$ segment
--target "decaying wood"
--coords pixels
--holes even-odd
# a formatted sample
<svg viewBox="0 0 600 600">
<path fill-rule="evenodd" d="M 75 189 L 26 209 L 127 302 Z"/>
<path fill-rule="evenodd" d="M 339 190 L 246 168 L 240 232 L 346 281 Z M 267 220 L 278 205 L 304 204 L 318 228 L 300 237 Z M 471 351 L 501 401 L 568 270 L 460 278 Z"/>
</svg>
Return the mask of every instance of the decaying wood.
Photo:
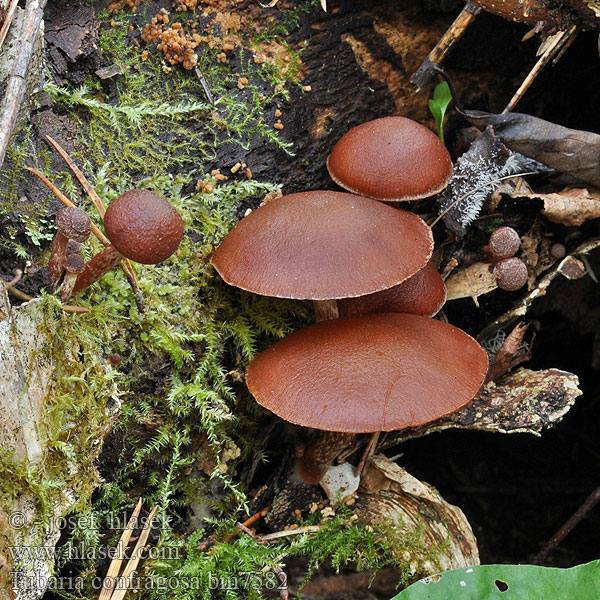
<svg viewBox="0 0 600 600">
<path fill-rule="evenodd" d="M 396 552 L 400 562 L 409 562 L 413 573 L 421 575 L 435 574 L 441 571 L 480 564 L 476 539 L 466 518 L 461 509 L 446 502 L 432 485 L 420 481 L 382 455 L 375 455 L 370 461 L 363 475 L 357 510 L 359 519 L 374 524 L 392 523 L 400 528 L 402 532 L 422 531 L 421 543 L 425 550 L 430 550 L 430 556 L 425 558 L 419 556 L 418 551 L 403 544 L 399 538 Z"/>
<path fill-rule="evenodd" d="M 505 376 L 496 383 L 486 383 L 474 400 L 460 410 L 433 423 L 393 433 L 385 441 L 381 448 L 393 446 L 410 439 L 451 428 L 467 429 L 503 433 L 527 433 L 539 435 L 542 430 L 558 423 L 573 405 L 582 392 L 578 389 L 578 379 L 576 375 L 556 369 L 533 371 L 526 369 L 521 369 Z"/>
<path fill-rule="evenodd" d="M 0 116 L 0 167 L 2 166 L 12 132 L 16 122 L 27 85 L 27 73 L 31 62 L 38 33 L 43 17 L 43 10 L 47 0 L 33 0 L 27 3 L 25 18 L 22 31 L 22 42 L 10 76 L 7 85 L 2 106 L 4 111 Z"/>
<path fill-rule="evenodd" d="M 18 0 L 12 0 L 6 9 L 4 1 L 1 8 L 3 9 L 1 15 L 3 19 L 0 23 L 0 49 L 3 44 L 7 34 L 13 18 L 14 12 L 18 4 Z"/>
<path fill-rule="evenodd" d="M 57 368 L 55 359 L 48 356 L 48 349 L 52 347 L 52 333 L 55 329 L 56 323 L 47 322 L 38 299 L 10 310 L 10 319 L 0 322 L 0 446 L 14 450 L 14 461 L 23 461 L 31 468 L 40 465 L 47 450 L 43 430 L 45 401 L 53 392 L 56 386 L 55 372 Z M 60 535 L 59 529 L 47 533 L 39 525 L 43 520 L 38 499 L 31 493 L 22 489 L 12 507 L 13 514 L 23 515 L 23 521 L 19 527 L 0 527 L 0 590 L 16 588 L 11 600 L 27 600 L 40 597 L 45 589 L 28 589 L 32 582 L 44 587 L 53 569 L 54 562 L 51 552 L 38 556 L 35 560 L 15 566 L 5 558 L 10 556 L 9 547 L 15 545 L 53 548 Z M 77 490 L 64 489 L 62 496 L 63 501 L 46 508 L 45 519 L 63 517 L 70 510 L 77 497 Z M 106 410 L 105 418 L 97 432 L 99 441 L 107 435 L 118 413 L 119 402 L 114 387 L 113 405 Z M 83 468 L 78 474 L 80 478 L 90 476 Z M 75 354 L 79 351 L 75 345 L 69 349 Z M 2 565 L 3 556 L 7 565 Z M 96 440 L 89 440 L 91 446 Z"/>
</svg>

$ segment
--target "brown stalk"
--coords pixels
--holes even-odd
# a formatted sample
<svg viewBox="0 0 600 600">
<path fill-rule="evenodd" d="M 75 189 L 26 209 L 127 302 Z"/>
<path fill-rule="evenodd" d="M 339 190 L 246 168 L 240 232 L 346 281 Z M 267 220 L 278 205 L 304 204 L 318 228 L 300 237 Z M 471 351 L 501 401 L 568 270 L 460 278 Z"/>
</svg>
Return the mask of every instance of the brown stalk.
<svg viewBox="0 0 600 600">
<path fill-rule="evenodd" d="M 60 144 L 50 136 L 48 134 L 46 137 L 48 141 L 55 149 L 67 164 L 70 169 L 76 177 L 88 195 L 103 220 L 106 210 L 104 204 L 87 179 Z M 133 267 L 128 259 L 124 258 L 123 261 L 126 266 L 127 270 L 123 269 L 136 295 L 139 293 L 139 285 Z"/>
</svg>

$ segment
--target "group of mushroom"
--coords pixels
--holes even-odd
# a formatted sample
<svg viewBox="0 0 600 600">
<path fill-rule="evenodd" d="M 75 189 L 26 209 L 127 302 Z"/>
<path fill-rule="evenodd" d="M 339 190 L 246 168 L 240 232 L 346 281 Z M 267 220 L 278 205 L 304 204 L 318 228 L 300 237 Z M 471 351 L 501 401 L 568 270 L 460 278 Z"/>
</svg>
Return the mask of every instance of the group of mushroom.
<svg viewBox="0 0 600 600">
<path fill-rule="evenodd" d="M 156 264 L 165 260 L 175 252 L 183 236 L 183 220 L 175 208 L 165 199 L 151 191 L 134 189 L 122 194 L 109 205 L 104 215 L 104 229 L 110 244 L 86 263 L 82 257 L 82 245 L 90 236 L 93 226 L 89 216 L 83 209 L 73 206 L 64 208 L 57 214 L 56 221 L 57 230 L 53 242 L 48 265 L 51 285 L 54 290 L 62 282 L 60 293 L 64 302 L 73 294 L 84 290 L 113 268 L 125 258 L 144 264 Z"/>
<path fill-rule="evenodd" d="M 332 180 L 350 192 L 316 191 L 292 194 L 270 201 L 249 214 L 236 225 L 213 254 L 212 263 L 225 282 L 256 294 L 283 298 L 313 300 L 317 322 L 282 339 L 250 361 L 246 375 L 247 386 L 258 403 L 293 424 L 329 431 L 307 447 L 298 462 L 298 475 L 308 483 L 318 483 L 339 451 L 354 434 L 405 429 L 427 423 L 458 410 L 476 395 L 485 378 L 488 366 L 487 355 L 475 340 L 455 326 L 432 318 L 445 302 L 445 286 L 436 269 L 429 262 L 434 248 L 431 228 L 415 214 L 384 203 L 429 197 L 444 188 L 453 170 L 450 156 L 438 137 L 422 125 L 402 117 L 387 117 L 359 125 L 340 138 L 326 162 Z"/>
</svg>

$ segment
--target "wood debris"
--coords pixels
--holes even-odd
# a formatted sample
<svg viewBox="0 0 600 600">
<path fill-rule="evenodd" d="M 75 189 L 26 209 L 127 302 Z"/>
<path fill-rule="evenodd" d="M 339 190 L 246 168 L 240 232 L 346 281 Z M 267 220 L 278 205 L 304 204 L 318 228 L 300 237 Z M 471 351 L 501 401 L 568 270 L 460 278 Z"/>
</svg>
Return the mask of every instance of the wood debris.
<svg viewBox="0 0 600 600">
<path fill-rule="evenodd" d="M 407 533 L 422 530 L 422 544 L 425 549 L 430 551 L 430 556 L 421 557 L 415 550 L 403 545 L 400 538 L 396 551 L 400 562 L 408 562 L 414 574 L 432 574 L 447 570 L 479 564 L 479 557 L 476 539 L 466 517 L 459 508 L 446 502 L 434 487 L 417 479 L 383 455 L 379 454 L 373 457 L 364 472 L 357 512 L 361 520 L 374 524 L 392 523 Z M 436 551 L 443 547 L 444 551 Z"/>
<path fill-rule="evenodd" d="M 502 433 L 528 433 L 539 436 L 542 430 L 558 423 L 574 404 L 577 397 L 582 394 L 577 375 L 556 369 L 534 371 L 522 368 L 505 376 L 496 383 L 488 382 L 470 403 L 458 411 L 437 421 L 418 427 L 396 432 L 390 435 L 382 447 L 390 447 L 410 439 L 451 428 L 466 429 Z"/>
</svg>

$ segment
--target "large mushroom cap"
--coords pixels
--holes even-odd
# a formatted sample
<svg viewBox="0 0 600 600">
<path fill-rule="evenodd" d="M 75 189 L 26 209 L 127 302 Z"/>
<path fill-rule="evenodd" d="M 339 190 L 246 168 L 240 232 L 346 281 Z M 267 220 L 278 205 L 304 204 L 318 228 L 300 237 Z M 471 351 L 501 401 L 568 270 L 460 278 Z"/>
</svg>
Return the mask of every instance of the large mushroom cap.
<svg viewBox="0 0 600 600">
<path fill-rule="evenodd" d="M 357 126 L 346 133 L 334 147 L 327 161 L 327 167 L 332 178 L 338 185 L 354 193 L 385 201 L 398 201 L 413 200 L 430 196 L 442 190 L 446 185 L 452 172 L 451 158 L 443 143 L 434 133 L 422 125 L 405 117 L 395 116 L 377 119 Z"/>
<path fill-rule="evenodd" d="M 111 243 L 120 254 L 136 262 L 146 264 L 155 264 L 165 260 L 174 253 L 182 239 L 184 231 L 182 218 L 174 207 L 165 199 L 151 191 L 134 189 L 122 194 L 108 206 L 104 219 L 105 232 Z"/>
<path fill-rule="evenodd" d="M 409 212 L 395 209 L 370 199 L 346 193 L 326 191 L 315 191 L 289 195 L 274 200 L 252 212 L 235 226 L 213 255 L 212 264 L 227 283 L 255 293 L 270 296 L 300 299 L 324 300 L 364 295 L 396 285 L 420 270 L 427 262 L 432 252 L 433 242 L 431 230 L 420 218 Z"/>
<path fill-rule="evenodd" d="M 249 389 L 259 403 L 284 419 L 295 424 L 326 430 L 355 433 L 398 430 L 430 422 L 456 411 L 471 400 L 480 389 L 488 368 L 487 355 L 475 340 L 454 326 L 423 316 L 389 313 L 319 322 L 292 334 L 257 356 L 248 366 L 246 380 Z"/>
<path fill-rule="evenodd" d="M 434 316 L 441 308 L 446 300 L 446 290 L 444 282 L 437 270 L 432 264 L 428 263 L 425 267 L 405 281 L 388 289 L 359 297 L 339 299 L 337 304 L 340 317 L 353 317 L 377 313 L 394 312 L 416 314 L 426 316 Z"/>
</svg>

